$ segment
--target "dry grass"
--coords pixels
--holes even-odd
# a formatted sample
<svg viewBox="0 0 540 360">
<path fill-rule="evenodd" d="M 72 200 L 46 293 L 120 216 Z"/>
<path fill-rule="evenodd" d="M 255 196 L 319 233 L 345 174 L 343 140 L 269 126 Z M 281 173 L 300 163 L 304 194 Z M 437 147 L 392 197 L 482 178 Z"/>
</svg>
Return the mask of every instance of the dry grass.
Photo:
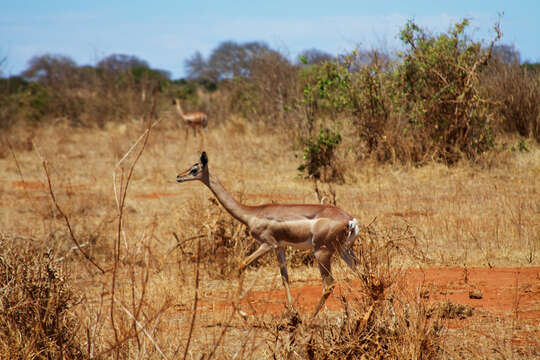
<svg viewBox="0 0 540 360">
<path fill-rule="evenodd" d="M 78 329 L 78 322 L 70 310 L 78 301 L 71 288 L 67 276 L 54 251 L 43 248 L 42 244 L 33 244 L 33 238 L 11 237 L 1 234 L 0 239 L 0 282 L 2 286 L 0 308 L 0 353 L 3 358 L 58 358 L 65 357 L 71 359 L 82 358 L 83 350 L 80 343 L 74 339 Z"/>
<path fill-rule="evenodd" d="M 528 153 L 503 152 L 478 164 L 461 163 L 452 169 L 435 163 L 419 168 L 354 163 L 348 151 L 340 155 L 345 171 L 345 184 L 319 185 L 319 196 L 322 191 L 365 226 L 361 244 L 373 243 L 360 254 L 387 244 L 400 244 L 399 252 L 370 254 L 360 275 L 361 296 L 343 304 L 342 311 L 326 311 L 312 328 L 307 323 L 307 314 L 284 316 L 242 317 L 243 299 L 248 290 L 282 289 L 277 263 L 270 255 L 248 270 L 241 280 L 234 274 L 239 261 L 253 249 L 253 241 L 223 209 L 215 205 L 209 190 L 196 183 L 176 184 L 176 174 L 196 161 L 199 150 L 206 149 L 212 168 L 228 190 L 245 203 L 282 202 L 318 202 L 312 183 L 298 177 L 293 144 L 287 134 L 273 132 L 238 118 L 206 131 L 204 139 L 185 138 L 171 117 L 165 117 L 153 130 L 129 181 L 122 216 L 122 227 L 118 227 L 119 211 L 112 173 L 116 173 L 117 191 L 125 181 L 141 142 L 117 168 L 117 164 L 144 131 L 141 123 L 115 124 L 99 129 L 72 128 L 64 124 L 29 129 L 15 126 L 5 135 L 0 163 L 0 194 L 2 249 L 38 267 L 41 257 L 23 258 L 27 250 L 12 239 L 27 239 L 27 245 L 37 249 L 51 249 L 57 264 L 69 274 L 65 285 L 80 299 L 67 309 L 75 348 L 86 358 L 273 358 L 320 357 L 324 350 L 336 358 L 356 357 L 365 352 L 367 358 L 489 358 L 494 355 L 501 358 L 529 358 L 535 347 L 519 347 L 512 342 L 516 324 L 498 322 L 495 333 L 488 330 L 494 323 L 474 324 L 458 331 L 447 330 L 420 295 L 390 288 L 400 279 L 392 277 L 393 270 L 421 266 L 540 266 L 540 149 L 534 148 Z M 305 255 L 290 252 L 292 288 L 305 281 L 319 283 L 319 275 Z M 41 158 L 47 160 L 51 183 L 58 204 L 72 227 L 73 237 L 50 196 Z M 383 288 L 380 302 L 375 301 L 367 289 L 376 285 Z M 72 238 L 105 271 L 104 275 L 85 258 Z M 336 262 L 338 280 L 355 278 Z M 383 344 L 382 339 L 391 326 L 396 335 Z M 480 341 L 471 342 L 471 334 L 482 335 Z M 12 283 L 2 281 L 2 292 Z M 63 357 L 74 358 L 64 349 Z M 0 358 L 8 353 L 4 346 Z"/>
</svg>

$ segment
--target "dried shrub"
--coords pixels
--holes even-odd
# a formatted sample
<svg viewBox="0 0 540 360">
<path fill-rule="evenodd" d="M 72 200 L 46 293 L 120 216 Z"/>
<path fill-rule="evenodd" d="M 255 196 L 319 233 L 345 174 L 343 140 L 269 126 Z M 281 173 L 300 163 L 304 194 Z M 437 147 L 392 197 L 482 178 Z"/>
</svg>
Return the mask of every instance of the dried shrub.
<svg viewBox="0 0 540 360">
<path fill-rule="evenodd" d="M 20 120 L 27 120 L 33 122 L 65 118 L 73 126 L 103 126 L 108 121 L 142 117 L 150 110 L 154 88 L 164 88 L 168 74 L 158 70 L 151 69 L 144 64 L 132 63 L 130 59 L 116 59 L 118 66 L 77 66 L 72 59 L 64 55 L 44 54 L 32 58 L 27 69 L 22 74 L 22 78 L 14 77 L 0 81 L 0 105 L 5 104 L 0 112 L 0 127 L 7 127 Z"/>
<path fill-rule="evenodd" d="M 250 75 L 247 80 L 252 93 L 251 92 L 253 106 L 250 111 L 264 123 L 272 127 L 279 126 L 290 126 L 295 124 L 291 119 L 291 115 L 290 110 L 296 101 L 297 91 L 296 69 L 279 51 L 269 51 L 255 58 L 251 64 Z"/>
<path fill-rule="evenodd" d="M 249 42 L 241 44 L 231 41 L 224 41 L 215 48 L 207 59 L 197 52 L 185 62 L 189 78 L 201 82 L 205 81 L 213 84 L 217 84 L 218 90 L 213 97 L 210 106 L 215 112 L 219 122 L 233 114 L 239 115 L 252 121 L 259 121 L 272 127 L 285 125 L 290 126 L 295 124 L 290 121 L 290 114 L 297 95 L 296 82 L 296 68 L 281 52 L 271 49 L 265 42 Z"/>
<path fill-rule="evenodd" d="M 0 285 L 2 289 L 0 305 L 0 358 L 25 359 L 29 358 L 44 359 L 58 358 L 73 359 L 83 358 L 82 344 L 78 342 L 76 335 L 79 325 L 78 321 L 71 312 L 72 306 L 76 304 L 77 299 L 70 287 L 65 273 L 52 250 L 36 247 L 29 243 L 30 239 L 9 236 L 2 234 L 0 238 Z"/>
<path fill-rule="evenodd" d="M 257 248 L 257 244 L 247 231 L 246 227 L 228 214 L 215 199 L 210 198 L 211 204 L 190 203 L 190 214 L 198 214 L 196 223 L 191 222 L 189 231 L 185 231 L 183 235 L 177 236 L 177 243 L 175 247 L 180 253 L 182 261 L 187 258 L 191 262 L 197 261 L 196 246 L 200 238 L 200 247 L 199 258 L 202 266 L 212 277 L 221 279 L 237 277 L 239 267 L 244 258 Z M 269 256 L 257 260 L 249 267 L 257 267 L 269 261 Z"/>
<path fill-rule="evenodd" d="M 455 304 L 449 301 L 446 301 L 432 307 L 432 311 L 442 318 L 451 319 L 455 319 L 457 318 L 462 320 L 473 315 L 474 308 L 470 306 L 459 304 Z"/>
<path fill-rule="evenodd" d="M 294 330 L 291 337 L 296 341 L 288 344 L 288 351 L 283 348 L 289 357 L 294 353 L 302 355 L 297 358 L 320 359 L 353 359 L 357 358 L 374 359 L 433 359 L 440 358 L 442 353 L 443 329 L 438 320 L 429 318 L 427 304 L 424 300 L 400 298 L 401 302 L 407 300 L 407 307 L 395 301 L 384 301 L 368 307 L 361 301 L 348 302 L 341 317 L 334 319 L 327 317 L 322 325 L 312 329 L 299 327 Z"/>
<path fill-rule="evenodd" d="M 358 260 L 358 288 L 351 289 L 342 298 L 342 310 L 336 315 L 326 314 L 323 319 L 312 324 L 303 321 L 295 314 L 288 316 L 286 325 L 279 321 L 267 325 L 267 329 L 271 332 L 274 342 L 269 345 L 271 351 L 283 358 L 304 359 L 431 359 L 441 358 L 443 354 L 444 332 L 440 316 L 426 300 L 416 294 L 410 294 L 400 288 L 403 278 L 396 263 L 398 254 L 402 254 L 403 249 L 415 250 L 414 237 L 409 228 L 381 230 L 372 224 L 362 230 L 362 244 L 355 250 Z"/>
<path fill-rule="evenodd" d="M 353 114 L 355 119 L 355 123 L 360 137 L 366 144 L 368 153 L 376 152 L 380 146 L 384 138 L 384 132 L 390 118 L 390 112 L 391 104 L 389 104 L 389 91 L 391 90 L 388 77 L 388 73 L 384 70 L 387 62 L 380 56 L 378 52 L 374 52 L 369 64 L 360 68 L 354 79 L 360 86 L 360 90 L 355 101 Z M 379 160 L 384 161 L 389 160 L 385 157 L 379 157 Z"/>
<path fill-rule="evenodd" d="M 306 172 L 308 177 L 315 179 L 319 179 L 323 181 L 343 181 L 343 175 L 336 163 L 336 150 L 341 142 L 341 134 L 336 130 L 332 130 L 325 128 L 320 131 L 316 138 L 301 138 L 302 148 L 303 153 L 302 156 L 303 163 L 297 168 L 301 173 Z"/>
<path fill-rule="evenodd" d="M 250 121 L 258 121 L 266 125 L 270 128 L 297 127 L 296 117 L 293 109 L 296 101 L 297 91 L 296 68 L 291 65 L 282 54 L 276 51 L 269 51 L 252 59 L 248 73 L 243 76 L 237 76 L 231 79 L 226 79 L 220 83 L 220 88 L 217 94 L 216 101 L 226 103 L 216 110 L 221 113 L 220 118 L 225 118 L 231 113 L 240 115 Z"/>
<path fill-rule="evenodd" d="M 488 95 L 494 102 L 493 109 L 496 117 L 501 120 L 501 127 L 503 131 L 511 133 L 517 133 L 521 136 L 526 137 L 533 137 L 540 142 L 540 104 L 538 100 L 540 99 L 540 77 L 534 72 L 521 67 L 517 64 L 509 64 L 498 62 L 490 66 L 483 75 L 483 84 Z"/>
<path fill-rule="evenodd" d="M 212 199 L 212 209 L 209 209 L 209 213 L 213 215 L 201 230 L 201 234 L 208 234 L 204 238 L 201 245 L 201 257 L 210 274 L 214 274 L 222 278 L 237 277 L 239 267 L 245 256 L 256 249 L 257 244 L 250 236 L 245 226 L 233 218 L 218 205 L 215 199 Z M 259 266 L 263 259 L 261 259 L 252 266 Z M 203 259 L 212 260 L 207 262 Z"/>
</svg>

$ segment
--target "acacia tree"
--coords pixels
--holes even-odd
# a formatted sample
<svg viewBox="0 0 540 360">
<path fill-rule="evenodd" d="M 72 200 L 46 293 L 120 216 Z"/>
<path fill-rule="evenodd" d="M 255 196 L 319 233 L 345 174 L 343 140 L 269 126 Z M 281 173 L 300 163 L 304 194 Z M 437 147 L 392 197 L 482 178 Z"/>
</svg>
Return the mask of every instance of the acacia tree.
<svg viewBox="0 0 540 360">
<path fill-rule="evenodd" d="M 204 79 L 209 80 L 215 78 L 216 76 L 209 73 L 208 63 L 207 62 L 199 51 L 197 52 L 187 59 L 184 63 L 188 77 L 188 78 L 193 79 Z"/>
<path fill-rule="evenodd" d="M 57 87 L 59 85 L 65 85 L 65 83 L 70 81 L 76 72 L 77 66 L 74 60 L 67 56 L 56 54 L 45 54 L 43 55 L 35 56 L 29 61 L 29 65 L 27 69 L 23 71 L 22 76 L 29 80 L 38 82 L 44 85 Z"/>
<path fill-rule="evenodd" d="M 334 57 L 328 53 L 321 50 L 314 48 L 306 49 L 299 53 L 299 60 L 298 65 L 302 66 L 303 65 L 320 65 L 326 62 L 331 62 L 335 61 L 335 57 Z"/>
<path fill-rule="evenodd" d="M 31 108 L 37 111 L 34 117 L 38 121 L 43 117 L 47 115 L 66 117 L 73 123 L 80 123 L 80 116 L 83 111 L 83 99 L 79 96 L 80 90 L 88 85 L 81 78 L 81 73 L 77 65 L 74 60 L 67 56 L 56 54 L 43 54 L 45 55 L 34 56 L 29 62 L 28 68 L 22 72 L 22 76 L 26 79 L 35 83 L 29 94 L 28 99 Z"/>
<path fill-rule="evenodd" d="M 140 67 L 144 67 L 149 68 L 149 63 L 133 55 L 119 54 L 113 54 L 104 58 L 97 63 L 97 67 L 104 70 L 117 74 L 121 73 Z"/>
<path fill-rule="evenodd" d="M 246 77 L 250 75 L 253 62 L 258 58 L 269 52 L 273 52 L 267 44 L 263 42 L 248 42 L 241 44 L 234 41 L 225 41 L 216 47 L 207 59 L 202 56 L 200 52 L 197 52 L 191 57 L 184 62 L 189 79 L 202 79 L 215 82 L 240 76 Z"/>
</svg>

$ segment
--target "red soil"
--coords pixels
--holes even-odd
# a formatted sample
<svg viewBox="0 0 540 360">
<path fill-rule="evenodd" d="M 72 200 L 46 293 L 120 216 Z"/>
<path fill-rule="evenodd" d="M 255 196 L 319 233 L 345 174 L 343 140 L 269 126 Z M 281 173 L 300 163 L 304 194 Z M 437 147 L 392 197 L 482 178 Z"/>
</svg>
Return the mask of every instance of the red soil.
<svg viewBox="0 0 540 360">
<path fill-rule="evenodd" d="M 510 314 L 519 318 L 540 319 L 540 267 L 525 267 L 523 268 L 449 268 L 408 271 L 408 280 L 411 286 L 418 286 L 423 284 L 424 288 L 429 291 L 429 298 L 437 301 L 449 301 L 453 303 L 467 305 L 479 309 Z M 472 290 L 480 290 L 481 299 L 469 298 Z"/>
<path fill-rule="evenodd" d="M 525 267 L 523 268 L 441 268 L 410 270 L 405 271 L 405 288 L 411 292 L 417 291 L 434 302 L 450 301 L 451 303 L 471 306 L 476 310 L 528 320 L 540 320 L 540 267 Z M 256 313 L 271 313 L 278 314 L 284 311 L 286 303 L 286 295 L 283 289 L 267 291 L 251 291 L 244 299 L 242 307 L 245 311 Z M 311 312 L 319 301 L 322 291 L 320 285 L 311 285 L 298 287 L 293 284 L 291 290 L 295 303 L 295 307 L 302 312 Z M 329 309 L 336 310 L 341 307 L 339 298 L 343 294 L 350 297 L 359 286 L 354 282 L 346 284 L 338 284 L 334 292 L 328 299 L 326 304 Z M 482 295 L 480 299 L 470 298 L 469 293 L 473 290 Z M 231 305 L 223 303 L 214 305 L 227 307 Z M 344 291 L 345 287 L 354 291 Z"/>
<path fill-rule="evenodd" d="M 45 183 L 38 181 L 14 181 L 10 184 L 15 188 L 20 188 L 32 190 L 44 190 L 49 188 Z M 62 187 L 64 189 L 68 191 L 82 190 L 88 188 L 88 185 L 82 184 L 78 184 L 74 185 L 70 184 Z"/>
<path fill-rule="evenodd" d="M 17 187 L 35 190 L 37 189 L 42 190 L 40 189 L 45 189 L 45 185 L 41 182 L 35 181 L 13 181 L 12 184 L 13 187 Z"/>
<path fill-rule="evenodd" d="M 134 196 L 135 198 L 152 199 L 158 199 L 161 197 L 167 197 L 176 196 L 179 194 L 175 193 L 160 193 L 154 192 L 152 193 L 147 193 L 135 194 Z"/>
</svg>

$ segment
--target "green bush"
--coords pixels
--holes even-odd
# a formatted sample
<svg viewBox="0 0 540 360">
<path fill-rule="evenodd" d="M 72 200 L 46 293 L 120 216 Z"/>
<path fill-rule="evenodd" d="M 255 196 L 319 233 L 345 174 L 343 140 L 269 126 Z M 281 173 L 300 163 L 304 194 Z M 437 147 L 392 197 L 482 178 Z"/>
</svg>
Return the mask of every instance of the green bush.
<svg viewBox="0 0 540 360">
<path fill-rule="evenodd" d="M 8 128 L 16 122 L 20 118 L 24 119 L 30 122 L 38 122 L 51 111 L 50 104 L 50 97 L 49 93 L 45 87 L 35 82 L 29 82 L 20 77 L 11 77 L 6 79 L 0 79 L 0 128 Z"/>
<path fill-rule="evenodd" d="M 297 168 L 302 173 L 306 172 L 309 177 L 326 181 L 335 180 L 342 180 L 342 175 L 335 165 L 335 151 L 341 141 L 341 136 L 339 132 L 324 128 L 319 133 L 316 138 L 301 138 L 301 142 L 303 147 L 303 153 L 302 157 L 303 163 Z"/>
<path fill-rule="evenodd" d="M 449 32 L 434 36 L 429 34 L 410 20 L 401 32 L 400 37 L 407 48 L 400 56 L 401 61 L 395 73 L 396 107 L 400 109 L 402 116 L 408 120 L 405 130 L 417 140 L 423 143 L 430 157 L 448 163 L 453 163 L 464 156 L 471 158 L 491 148 L 494 144 L 489 114 L 488 100 L 481 95 L 479 83 L 479 74 L 490 58 L 494 43 L 500 38 L 501 34 L 496 26 L 497 35 L 486 50 L 480 42 L 474 42 L 468 38 L 465 31 L 469 24 L 466 19 L 454 25 Z"/>
<path fill-rule="evenodd" d="M 51 110 L 50 105 L 51 98 L 46 88 L 42 86 L 37 83 L 31 83 L 28 89 L 26 94 L 29 107 L 26 115 L 26 119 L 32 122 L 36 122 L 40 121 L 42 117 L 46 116 Z"/>
<path fill-rule="evenodd" d="M 322 117 L 326 115 L 334 118 L 340 113 L 346 112 L 352 103 L 352 83 L 350 73 L 346 67 L 336 62 L 324 62 L 320 64 L 307 66 L 302 69 L 300 73 L 300 79 L 302 86 L 302 97 L 299 98 L 299 108 L 303 109 L 307 125 L 308 136 L 312 136 L 313 130 L 315 125 L 316 117 Z M 302 61 L 307 62 L 307 59 L 300 57 Z"/>
<path fill-rule="evenodd" d="M 367 152 L 371 153 L 376 150 L 381 139 L 390 114 L 390 92 L 391 86 L 389 72 L 389 57 L 376 51 L 360 53 L 354 50 L 351 54 L 345 55 L 334 61 L 327 61 L 317 65 L 313 65 L 304 68 L 302 73 L 303 83 L 303 92 L 302 105 L 305 110 L 310 135 L 316 117 L 326 116 L 335 119 L 339 117 L 346 117 L 351 118 L 358 141 L 365 143 Z"/>
</svg>

